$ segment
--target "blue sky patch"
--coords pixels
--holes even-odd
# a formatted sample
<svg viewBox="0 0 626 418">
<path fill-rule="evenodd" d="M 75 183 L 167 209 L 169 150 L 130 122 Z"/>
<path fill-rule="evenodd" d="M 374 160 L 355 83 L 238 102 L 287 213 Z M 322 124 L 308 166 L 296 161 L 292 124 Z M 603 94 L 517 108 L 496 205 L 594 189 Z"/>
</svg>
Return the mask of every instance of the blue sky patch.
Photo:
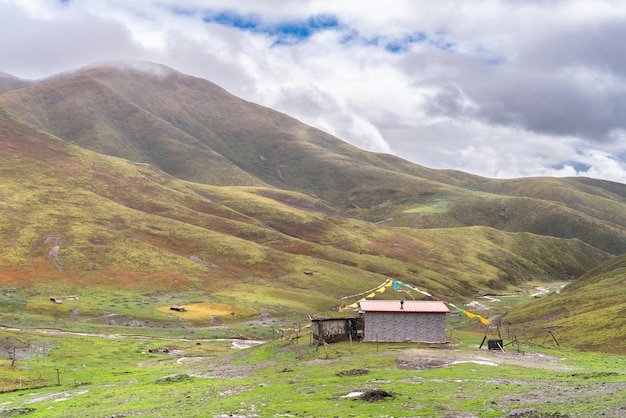
<svg viewBox="0 0 626 418">
<path fill-rule="evenodd" d="M 397 38 L 392 38 L 377 36 L 367 38 L 361 37 L 357 30 L 351 30 L 346 32 L 341 42 L 345 44 L 357 42 L 362 45 L 379 47 L 393 54 L 402 54 L 410 51 L 413 46 L 417 44 L 422 44 L 452 53 L 456 47 L 455 43 L 447 41 L 441 36 L 434 38 L 423 32 L 417 32 L 409 33 Z"/>
<path fill-rule="evenodd" d="M 233 11 L 205 12 L 202 19 L 205 23 L 215 23 L 224 26 L 236 28 L 247 31 L 264 34 L 275 38 L 277 44 L 288 44 L 298 42 L 306 39 L 318 32 L 325 30 L 333 30 L 340 27 L 339 20 L 334 16 L 325 14 L 312 16 L 306 19 L 279 21 L 281 22 L 270 22 L 263 19 L 260 15 L 254 14 L 243 15 Z"/>
<path fill-rule="evenodd" d="M 390 52 L 395 53 L 400 53 L 407 52 L 413 44 L 418 43 L 424 42 L 427 38 L 426 34 L 419 32 L 414 33 L 406 35 L 400 39 L 393 40 L 385 44 L 385 49 Z"/>
<path fill-rule="evenodd" d="M 207 23 L 216 23 L 223 26 L 233 27 L 241 29 L 255 31 L 261 23 L 261 19 L 259 15 L 249 14 L 251 15 L 242 15 L 236 12 L 224 11 L 219 12 L 210 12 L 205 14 L 202 20 Z"/>
<path fill-rule="evenodd" d="M 304 41 L 319 32 L 330 30 L 340 31 L 342 35 L 341 44 L 358 43 L 383 48 L 388 52 L 394 54 L 401 54 L 410 51 L 412 46 L 418 43 L 422 43 L 438 49 L 450 52 L 457 46 L 453 43 L 447 40 L 443 32 L 436 33 L 432 37 L 423 32 L 418 31 L 395 38 L 376 36 L 368 38 L 364 37 L 355 29 L 349 27 L 341 22 L 338 17 L 330 14 L 314 15 L 304 19 L 296 19 L 277 21 L 271 21 L 256 13 L 243 14 L 233 10 L 206 10 L 200 13 L 203 22 L 216 24 L 259 34 L 263 34 L 274 39 L 274 45 L 287 45 L 294 44 Z M 192 14 L 190 10 L 176 9 L 174 13 L 185 14 Z"/>
<path fill-rule="evenodd" d="M 565 161 L 567 162 L 552 165 L 551 167 L 555 169 L 560 170 L 568 166 L 570 166 L 574 168 L 577 173 L 584 173 L 588 171 L 591 167 L 590 165 L 583 163 L 575 161 Z"/>
<path fill-rule="evenodd" d="M 429 38 L 428 41 L 430 45 L 436 48 L 444 51 L 451 52 L 455 49 L 457 45 L 455 43 L 448 40 L 446 31 L 439 31 L 434 34 L 434 36 Z"/>
</svg>

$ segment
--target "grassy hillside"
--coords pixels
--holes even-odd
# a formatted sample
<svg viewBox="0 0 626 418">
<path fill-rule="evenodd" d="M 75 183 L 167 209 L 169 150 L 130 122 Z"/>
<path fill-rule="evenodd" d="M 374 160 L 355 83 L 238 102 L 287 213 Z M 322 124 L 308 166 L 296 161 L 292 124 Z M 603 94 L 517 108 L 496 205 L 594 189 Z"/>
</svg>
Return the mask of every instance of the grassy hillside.
<svg viewBox="0 0 626 418">
<path fill-rule="evenodd" d="M 529 232 L 563 238 L 577 238 L 612 254 L 626 253 L 626 186 L 604 181 L 585 179 L 549 179 L 492 180 L 448 170 L 430 170 L 392 156 L 365 152 L 283 114 L 236 98 L 211 82 L 182 74 L 166 67 L 144 63 L 120 63 L 118 67 L 108 66 L 91 67 L 0 94 L 0 105 L 34 126 L 87 149 L 137 162 L 148 163 L 180 179 L 212 185 L 275 187 L 316 196 L 339 211 L 364 220 L 376 222 L 392 219 L 397 226 L 440 228 L 481 225 L 513 232 Z M 437 205 L 438 210 L 421 210 Z"/>
<path fill-rule="evenodd" d="M 285 115 L 236 98 L 211 83 L 156 65 L 140 68 L 94 67 L 31 84 L 1 76 L 5 91 L 0 98 L 0 196 L 0 323 L 60 326 L 82 329 L 107 325 L 145 325 L 181 328 L 266 319 L 300 322 L 310 313 L 331 311 L 344 302 L 339 298 L 375 287 L 390 277 L 405 281 L 461 305 L 485 294 L 514 294 L 530 284 L 572 281 L 626 251 L 626 185 L 591 179 L 537 179 L 494 180 L 447 170 L 431 170 L 391 156 L 364 152 Z M 603 350 L 619 347 L 621 307 L 604 310 L 605 295 L 594 296 L 610 277 L 597 274 L 579 280 L 554 301 L 554 309 L 539 305 L 509 314 L 529 334 L 541 332 L 545 324 L 529 313 L 545 312 L 548 317 L 571 303 L 587 310 L 572 310 L 566 322 L 555 323 L 565 344 Z M 185 313 L 173 313 L 168 307 L 181 304 L 194 307 Z M 596 323 L 608 331 L 588 337 Z M 55 305 L 49 298 L 67 301 Z"/>
<path fill-rule="evenodd" d="M 626 314 L 626 256 L 620 256 L 603 264 L 567 286 L 556 294 L 549 295 L 509 314 L 504 319 L 520 330 L 521 334 L 529 338 L 536 337 L 541 334 L 546 335 L 548 330 L 553 331 L 559 343 L 585 350 L 600 350 L 624 354 L 626 350 L 626 322 L 624 318 Z"/>
<path fill-rule="evenodd" d="M 487 228 L 428 230 L 392 227 L 347 217 L 312 196 L 271 188 L 247 187 L 219 187 L 181 181 L 149 165 L 97 154 L 31 129 L 7 113 L 1 113 L 0 136 L 3 182 L 0 186 L 4 216 L 0 225 L 0 258 L 4 288 L 28 290 L 23 302 L 35 313 L 43 308 L 33 300 L 47 300 L 48 296 L 88 292 L 99 307 L 85 310 L 95 316 L 107 311 L 116 311 L 115 303 L 107 303 L 99 294 L 124 292 L 158 296 L 141 308 L 157 307 L 159 296 L 175 292 L 180 303 L 200 300 L 247 307 L 255 312 L 288 312 L 304 314 L 338 307 L 341 297 L 377 285 L 389 277 L 402 279 L 457 300 L 466 300 L 482 292 L 490 292 L 529 280 L 564 280 L 581 274 L 604 260 L 608 255 L 577 240 L 564 240 L 527 234 L 511 234 Z M 153 320 L 156 314 L 150 309 L 127 309 L 123 313 Z M 45 306 L 45 313 L 63 312 L 64 307 Z"/>
</svg>

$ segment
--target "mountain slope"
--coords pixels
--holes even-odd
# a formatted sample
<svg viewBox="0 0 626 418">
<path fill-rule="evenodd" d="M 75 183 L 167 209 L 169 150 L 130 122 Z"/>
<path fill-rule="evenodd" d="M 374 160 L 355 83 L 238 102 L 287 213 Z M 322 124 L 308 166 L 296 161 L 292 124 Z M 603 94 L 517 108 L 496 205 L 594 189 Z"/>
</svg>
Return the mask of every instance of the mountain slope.
<svg viewBox="0 0 626 418">
<path fill-rule="evenodd" d="M 270 186 L 317 196 L 336 209 L 353 217 L 376 222 L 392 219 L 392 225 L 435 228 L 481 225 L 513 232 L 529 232 L 564 238 L 578 238 L 612 254 L 626 253 L 626 185 L 590 179 L 546 179 L 494 180 L 448 170 L 431 170 L 392 156 L 365 152 L 283 114 L 237 98 L 210 82 L 182 74 L 166 67 L 143 63 L 123 63 L 90 67 L 41 81 L 30 86 L 0 94 L 0 105 L 33 126 L 90 150 L 152 165 L 180 179 L 213 185 Z"/>
<path fill-rule="evenodd" d="M 281 113 L 238 99 L 210 82 L 181 74 L 165 67 L 149 66 L 147 71 L 128 67 L 95 67 L 46 81 L 27 89 L 2 95 L 2 106 L 33 125 L 90 150 L 135 161 L 150 163 L 181 179 L 220 185 L 259 185 L 261 181 L 278 187 L 296 190 L 344 190 L 352 188 L 351 184 L 343 187 L 337 177 L 342 173 L 346 181 L 354 181 L 350 171 L 384 179 L 378 167 L 392 164 L 379 164 L 375 156 L 358 150 L 320 131 L 307 126 Z M 249 174 L 240 179 L 239 167 Z"/>
<path fill-rule="evenodd" d="M 0 164 L 3 181 L 0 187 L 0 208 L 4 215 L 0 224 L 0 261 L 3 285 L 29 289 L 36 294 L 97 289 L 190 293 L 219 293 L 234 304 L 244 288 L 272 294 L 273 302 L 260 302 L 253 307 L 260 310 L 297 302 L 296 311 L 327 310 L 339 305 L 339 297 L 379 284 L 388 277 L 401 278 L 457 300 L 465 300 L 478 293 L 498 290 L 528 280 L 553 280 L 577 276 L 605 260 L 608 255 L 578 240 L 565 240 L 528 234 L 511 234 L 487 228 L 424 230 L 377 225 L 345 216 L 314 197 L 274 188 L 244 187 L 219 187 L 181 181 L 147 164 L 136 163 L 88 151 L 32 128 L 5 112 L 0 112 Z"/>
<path fill-rule="evenodd" d="M 548 178 L 493 180 L 449 170 L 431 170 L 392 156 L 365 152 L 285 115 L 236 98 L 211 83 L 159 66 L 127 63 L 124 67 L 98 66 L 33 83 L 2 76 L 0 100 L 0 266 L 0 321 L 11 325 L 20 309 L 27 315 L 60 315 L 47 301 L 51 294 L 81 294 L 83 316 L 96 322 L 110 315 L 175 326 L 170 318 L 155 311 L 167 304 L 207 301 L 283 317 L 333 309 L 343 302 L 340 298 L 378 285 L 388 278 L 398 278 L 459 304 L 485 293 L 514 291 L 523 283 L 577 280 L 560 296 L 506 317 L 529 333 L 544 326 L 557 327 L 568 345 L 604 350 L 622 330 L 623 305 L 605 290 L 611 288 L 622 299 L 620 257 L 603 265 L 614 255 L 626 253 L 626 185 L 593 179 L 558 179 Z M 609 331 L 588 338 L 596 324 Z M 205 315 L 196 323 L 213 324 L 213 319 Z M 121 306 L 116 300 L 134 300 L 133 304 Z M 556 321 L 555 312 L 568 312 Z M 604 310 L 607 301 L 614 307 Z"/>
</svg>

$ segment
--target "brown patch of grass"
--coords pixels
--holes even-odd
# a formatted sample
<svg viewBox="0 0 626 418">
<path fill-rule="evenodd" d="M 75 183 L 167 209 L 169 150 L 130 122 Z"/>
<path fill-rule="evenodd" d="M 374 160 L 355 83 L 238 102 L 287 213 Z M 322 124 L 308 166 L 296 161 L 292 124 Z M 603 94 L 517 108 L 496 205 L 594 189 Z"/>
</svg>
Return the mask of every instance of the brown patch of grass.
<svg viewBox="0 0 626 418">
<path fill-rule="evenodd" d="M 180 312 L 171 309 L 171 306 L 165 306 L 156 308 L 156 310 L 176 316 L 184 319 L 195 320 L 205 319 L 211 316 L 224 316 L 228 315 L 237 316 L 248 316 L 257 314 L 257 312 L 253 310 L 220 303 L 208 302 L 202 302 L 204 303 L 187 304 L 183 305 L 186 310 L 185 312 Z"/>
</svg>

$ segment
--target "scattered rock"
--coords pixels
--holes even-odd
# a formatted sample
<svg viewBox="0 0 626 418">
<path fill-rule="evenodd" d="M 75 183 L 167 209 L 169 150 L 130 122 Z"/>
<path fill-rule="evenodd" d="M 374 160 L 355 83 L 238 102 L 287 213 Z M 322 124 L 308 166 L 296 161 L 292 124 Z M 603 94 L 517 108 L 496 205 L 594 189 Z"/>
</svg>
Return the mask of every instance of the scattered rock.
<svg viewBox="0 0 626 418">
<path fill-rule="evenodd" d="M 188 257 L 195 262 L 206 266 L 212 268 L 216 269 L 225 270 L 225 268 L 221 266 L 211 262 L 203 260 L 199 257 L 193 255 Z"/>
<path fill-rule="evenodd" d="M 350 370 L 341 371 L 335 374 L 338 376 L 350 376 L 361 375 L 369 373 L 369 369 L 352 369 Z"/>
<path fill-rule="evenodd" d="M 71 241 L 64 239 L 60 237 L 49 237 L 44 240 L 44 244 L 64 245 L 68 245 L 71 244 Z"/>
<path fill-rule="evenodd" d="M 155 383 L 159 384 L 172 383 L 187 381 L 193 380 L 193 377 L 190 376 L 186 374 L 175 374 L 177 375 L 169 376 L 165 377 L 158 380 Z"/>
<path fill-rule="evenodd" d="M 170 352 L 170 351 L 167 347 L 163 347 L 163 348 L 148 349 L 148 352 L 151 353 L 160 353 L 169 354 Z"/>
<path fill-rule="evenodd" d="M 60 258 L 59 254 L 60 250 L 60 246 L 56 245 L 50 249 L 46 257 L 46 259 L 52 263 L 59 271 L 63 271 L 63 267 L 60 263 Z"/>
<path fill-rule="evenodd" d="M 36 408 L 25 407 L 23 408 L 16 408 L 5 410 L 0 412 L 0 417 L 11 417 L 24 415 L 29 414 L 36 411 Z"/>
</svg>

